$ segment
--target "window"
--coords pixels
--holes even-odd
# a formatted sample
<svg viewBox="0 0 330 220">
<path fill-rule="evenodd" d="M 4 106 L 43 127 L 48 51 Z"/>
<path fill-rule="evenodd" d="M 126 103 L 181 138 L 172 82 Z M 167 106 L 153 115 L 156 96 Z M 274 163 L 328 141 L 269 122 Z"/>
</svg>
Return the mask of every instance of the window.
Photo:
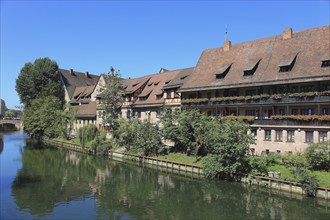
<svg viewBox="0 0 330 220">
<path fill-rule="evenodd" d="M 264 140 L 267 141 L 271 141 L 271 130 L 265 130 L 265 136 Z"/>
<path fill-rule="evenodd" d="M 252 129 L 251 132 L 251 134 L 254 140 L 258 139 L 257 138 L 257 129 Z"/>
<path fill-rule="evenodd" d="M 305 134 L 305 142 L 308 143 L 313 143 L 313 131 L 306 131 Z"/>
<path fill-rule="evenodd" d="M 297 86 L 293 86 L 290 88 L 290 92 L 293 93 L 294 93 L 298 92 L 298 87 Z"/>
<path fill-rule="evenodd" d="M 279 154 L 282 152 L 279 150 L 275 151 Z"/>
<path fill-rule="evenodd" d="M 269 149 L 266 149 L 266 153 L 267 155 L 271 152 L 270 151 Z"/>
<path fill-rule="evenodd" d="M 215 97 L 220 97 L 220 95 L 219 91 L 216 91 L 215 93 Z"/>
<path fill-rule="evenodd" d="M 251 154 L 251 155 L 255 155 L 255 148 L 250 148 Z"/>
<path fill-rule="evenodd" d="M 308 109 L 301 109 L 301 115 L 313 115 L 314 113 L 314 109 L 310 108 L 306 108 Z"/>
<path fill-rule="evenodd" d="M 189 99 L 192 99 L 197 97 L 197 95 L 195 94 L 189 94 Z"/>
<path fill-rule="evenodd" d="M 315 91 L 315 87 L 313 86 L 302 86 L 301 88 L 301 92 L 308 92 Z"/>
<path fill-rule="evenodd" d="M 298 109 L 291 109 L 291 114 L 294 115 L 298 115 Z"/>
<path fill-rule="evenodd" d="M 212 93 L 210 92 L 207 93 L 207 98 L 210 99 L 212 97 Z"/>
<path fill-rule="evenodd" d="M 287 133 L 287 142 L 295 142 L 295 131 L 293 130 L 288 130 Z"/>
<path fill-rule="evenodd" d="M 282 141 L 282 130 L 276 130 L 275 133 L 275 141 Z"/>
<path fill-rule="evenodd" d="M 159 118 L 160 116 L 160 111 L 158 109 L 156 112 L 156 118 Z"/>
<path fill-rule="evenodd" d="M 162 94 L 158 94 L 157 96 L 156 94 L 156 99 L 159 100 L 164 96 Z"/>
<path fill-rule="evenodd" d="M 225 77 L 229 71 L 231 67 L 232 64 L 228 65 L 224 65 L 223 68 L 222 66 L 216 75 L 216 79 L 221 79 L 225 78 Z"/>
<path fill-rule="evenodd" d="M 294 58 L 282 60 L 280 64 L 279 63 L 280 70 L 279 68 L 279 72 L 290 72 L 292 70 L 296 60 L 298 53 Z"/>
<path fill-rule="evenodd" d="M 246 116 L 252 116 L 259 117 L 259 110 L 246 110 L 245 113 Z"/>
<path fill-rule="evenodd" d="M 320 131 L 319 134 L 319 142 L 326 142 L 328 139 L 327 135 L 327 131 Z"/>
<path fill-rule="evenodd" d="M 321 66 L 322 68 L 329 67 L 330 67 L 330 60 L 325 60 L 323 61 L 322 62 Z"/>
<path fill-rule="evenodd" d="M 253 62 L 252 65 L 244 70 L 243 69 L 244 76 L 249 76 L 253 75 L 258 67 L 259 63 L 260 63 L 261 59 L 256 62 Z"/>
<path fill-rule="evenodd" d="M 279 115 L 285 115 L 286 113 L 285 114 L 285 109 L 279 109 Z"/>
<path fill-rule="evenodd" d="M 256 90 L 246 90 L 245 93 L 246 96 L 252 96 L 257 95 Z"/>
<path fill-rule="evenodd" d="M 322 114 L 325 115 L 329 115 L 330 113 L 330 108 L 322 108 Z"/>
<path fill-rule="evenodd" d="M 131 111 L 129 110 L 127 110 L 127 119 L 130 119 L 131 117 Z"/>
<path fill-rule="evenodd" d="M 229 96 L 238 96 L 238 94 L 239 94 L 237 90 L 233 90 L 235 91 L 229 91 Z"/>
</svg>

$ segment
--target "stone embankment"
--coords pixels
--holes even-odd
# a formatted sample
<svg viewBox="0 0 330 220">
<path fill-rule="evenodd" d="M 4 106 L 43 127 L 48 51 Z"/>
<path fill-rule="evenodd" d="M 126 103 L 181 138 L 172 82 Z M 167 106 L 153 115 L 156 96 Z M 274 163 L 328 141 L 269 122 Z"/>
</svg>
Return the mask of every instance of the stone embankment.
<svg viewBox="0 0 330 220">
<path fill-rule="evenodd" d="M 154 166 L 159 167 L 176 172 L 195 175 L 202 176 L 203 174 L 203 168 L 199 166 L 161 159 L 156 158 L 137 155 L 126 153 L 121 151 L 109 150 L 108 155 L 110 158 L 118 160 L 129 160 L 137 162 L 142 164 Z M 279 191 L 304 195 L 305 193 L 301 186 L 301 184 L 287 181 L 276 178 L 265 177 L 257 176 L 251 176 L 242 178 L 241 182 L 252 185 L 256 185 L 261 187 L 265 187 Z M 42 140 L 47 144 L 72 150 L 84 153 L 91 154 L 96 154 L 96 152 L 92 150 L 82 148 L 81 145 L 64 142 L 47 139 Z M 316 197 L 328 200 L 330 200 L 330 188 L 318 187 Z"/>
</svg>

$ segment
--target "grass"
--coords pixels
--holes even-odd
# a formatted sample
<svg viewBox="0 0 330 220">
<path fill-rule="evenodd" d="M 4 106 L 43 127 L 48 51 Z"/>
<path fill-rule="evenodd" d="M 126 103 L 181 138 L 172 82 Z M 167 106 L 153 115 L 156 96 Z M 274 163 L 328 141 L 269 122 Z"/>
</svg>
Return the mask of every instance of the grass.
<svg viewBox="0 0 330 220">
<path fill-rule="evenodd" d="M 277 165 L 273 165 L 268 168 L 269 171 L 273 171 L 280 172 L 281 174 L 281 179 L 296 182 L 297 180 L 293 174 L 292 174 L 290 169 L 285 167 L 286 166 L 275 164 Z M 319 181 L 319 185 L 323 187 L 326 187 L 330 188 L 330 172 L 324 171 L 309 171 L 310 173 L 311 174 L 316 176 Z"/>
<path fill-rule="evenodd" d="M 170 153 L 167 155 L 162 156 L 158 156 L 155 158 L 170 160 L 170 161 L 174 161 L 183 163 L 196 165 L 199 166 L 203 166 L 202 161 L 200 157 L 196 158 L 196 156 L 187 156 L 186 154 L 178 153 Z"/>
<path fill-rule="evenodd" d="M 65 139 L 67 138 L 61 137 L 56 137 L 58 138 L 52 138 L 54 139 L 52 140 L 59 141 L 72 144 L 80 144 L 79 139 L 77 137 L 69 140 Z"/>
</svg>

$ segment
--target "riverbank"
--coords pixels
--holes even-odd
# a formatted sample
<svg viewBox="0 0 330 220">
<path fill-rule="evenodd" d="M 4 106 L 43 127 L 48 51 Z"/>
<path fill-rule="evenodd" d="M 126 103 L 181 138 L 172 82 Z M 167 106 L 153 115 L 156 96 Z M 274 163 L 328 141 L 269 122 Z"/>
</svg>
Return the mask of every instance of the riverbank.
<svg viewBox="0 0 330 220">
<path fill-rule="evenodd" d="M 144 164 L 147 164 L 159 167 L 163 167 L 167 169 L 175 170 L 180 172 L 197 174 L 198 175 L 203 175 L 203 170 L 202 166 L 198 165 L 188 164 L 169 160 L 143 156 L 109 150 L 108 155 L 111 158 L 116 158 L 122 160 L 129 160 Z M 286 192 L 304 195 L 305 193 L 301 186 L 301 184 L 293 182 L 283 180 L 276 178 L 265 177 L 249 175 L 248 177 L 242 178 L 242 183 L 264 187 L 281 191 Z M 79 144 L 76 144 L 54 140 L 44 139 L 44 142 L 55 146 L 65 148 L 76 151 L 89 154 L 96 154 L 96 152 L 94 151 L 82 148 Z M 319 198 L 330 200 L 330 188 L 322 187 L 318 187 L 317 190 L 316 197 Z"/>
</svg>

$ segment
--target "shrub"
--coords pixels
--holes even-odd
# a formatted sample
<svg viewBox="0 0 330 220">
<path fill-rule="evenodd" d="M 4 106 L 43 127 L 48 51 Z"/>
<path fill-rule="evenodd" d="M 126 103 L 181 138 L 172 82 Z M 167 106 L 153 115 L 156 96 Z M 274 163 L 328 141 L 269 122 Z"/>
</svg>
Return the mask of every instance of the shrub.
<svg viewBox="0 0 330 220">
<path fill-rule="evenodd" d="M 78 138 L 80 142 L 80 143 L 83 147 L 89 142 L 95 139 L 98 135 L 98 131 L 96 126 L 92 124 L 85 126 L 81 128 L 79 128 L 78 133 Z M 93 148 L 96 143 L 91 143 L 86 147 L 90 147 Z"/>
<path fill-rule="evenodd" d="M 267 159 L 267 156 L 255 157 L 257 156 L 250 156 L 249 158 L 248 156 L 249 172 L 250 174 L 255 175 L 264 176 L 266 175 L 268 170 L 267 169 L 269 162 Z"/>
<path fill-rule="evenodd" d="M 298 181 L 298 183 L 302 184 L 302 188 L 308 196 L 312 196 L 312 197 L 316 196 L 317 188 L 319 185 L 319 181 L 318 181 L 316 176 L 308 173 L 307 170 L 303 169 L 297 169 L 294 173 Z"/>
<path fill-rule="evenodd" d="M 305 154 L 307 161 L 312 168 L 316 170 L 330 170 L 330 142 L 325 142 L 321 143 L 318 143 L 312 144 L 306 149 Z"/>
<path fill-rule="evenodd" d="M 110 148 L 111 150 L 111 146 L 110 142 L 107 142 L 103 143 L 97 146 L 96 149 L 96 154 L 102 156 L 107 155 L 109 150 Z"/>
</svg>

